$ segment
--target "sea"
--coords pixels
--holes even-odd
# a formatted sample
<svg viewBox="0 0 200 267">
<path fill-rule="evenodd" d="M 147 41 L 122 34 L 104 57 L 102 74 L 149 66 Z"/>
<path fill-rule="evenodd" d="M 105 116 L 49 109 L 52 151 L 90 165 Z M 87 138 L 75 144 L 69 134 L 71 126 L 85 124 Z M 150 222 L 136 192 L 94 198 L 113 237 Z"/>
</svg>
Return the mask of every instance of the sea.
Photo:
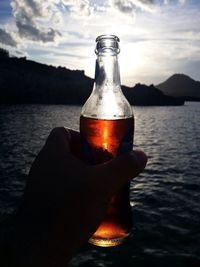
<svg viewBox="0 0 200 267">
<path fill-rule="evenodd" d="M 125 243 L 117 247 L 109 248 L 99 248 L 86 243 L 74 257 L 68 266 L 73 267 L 77 266 L 82 267 L 108 267 L 112 266 L 123 267 L 200 267 L 200 102 L 187 102 L 182 106 L 132 107 L 134 112 L 135 120 L 134 149 L 143 149 L 148 156 L 148 163 L 144 172 L 131 182 L 130 197 L 134 227 L 130 236 Z M 64 126 L 78 130 L 81 107 L 64 105 L 0 105 L 0 221 L 11 216 L 16 210 L 22 197 L 29 169 L 35 157 L 40 150 L 53 127 Z"/>
</svg>

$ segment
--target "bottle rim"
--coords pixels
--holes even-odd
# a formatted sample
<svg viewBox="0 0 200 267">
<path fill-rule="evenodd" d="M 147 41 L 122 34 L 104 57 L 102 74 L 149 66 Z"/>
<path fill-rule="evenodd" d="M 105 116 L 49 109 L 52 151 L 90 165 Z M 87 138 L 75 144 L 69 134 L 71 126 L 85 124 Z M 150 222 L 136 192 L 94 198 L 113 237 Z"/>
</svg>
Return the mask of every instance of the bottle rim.
<svg viewBox="0 0 200 267">
<path fill-rule="evenodd" d="M 101 35 L 96 38 L 96 42 L 98 42 L 103 39 L 113 39 L 118 42 L 120 42 L 120 40 L 118 36 L 111 34 L 105 34 Z"/>
<path fill-rule="evenodd" d="M 102 55 L 106 54 L 115 55 L 119 54 L 120 51 L 119 44 L 120 39 L 116 36 L 111 34 L 103 34 L 105 35 L 101 35 L 96 38 L 96 45 L 95 52 L 98 56 L 99 55 L 103 54 Z"/>
</svg>

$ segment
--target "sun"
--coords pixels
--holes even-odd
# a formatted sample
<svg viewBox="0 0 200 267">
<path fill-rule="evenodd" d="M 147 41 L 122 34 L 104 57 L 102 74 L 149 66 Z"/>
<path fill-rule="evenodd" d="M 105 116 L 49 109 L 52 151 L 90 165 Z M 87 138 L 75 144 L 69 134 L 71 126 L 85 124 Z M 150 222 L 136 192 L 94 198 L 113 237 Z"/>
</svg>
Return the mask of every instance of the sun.
<svg viewBox="0 0 200 267">
<path fill-rule="evenodd" d="M 142 49 L 136 44 L 127 43 L 122 43 L 120 47 L 121 49 L 121 51 L 119 55 L 119 60 L 121 77 L 121 81 L 126 84 L 129 83 L 127 79 L 131 77 L 132 82 L 134 80 L 134 76 L 140 70 L 143 63 Z"/>
</svg>

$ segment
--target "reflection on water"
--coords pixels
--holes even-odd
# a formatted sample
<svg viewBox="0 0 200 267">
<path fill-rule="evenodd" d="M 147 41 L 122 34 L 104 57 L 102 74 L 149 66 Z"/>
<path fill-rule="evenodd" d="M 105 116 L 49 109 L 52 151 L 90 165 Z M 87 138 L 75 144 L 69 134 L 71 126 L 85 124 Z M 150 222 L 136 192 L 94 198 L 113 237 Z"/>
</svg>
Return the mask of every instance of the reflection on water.
<svg viewBox="0 0 200 267">
<path fill-rule="evenodd" d="M 87 244 L 71 262 L 69 267 L 82 266 L 118 266 L 122 267 L 127 266 L 189 266 L 200 267 L 200 166 L 199 162 L 200 156 L 200 103 L 186 103 L 186 106 L 172 107 L 133 107 L 136 120 L 135 147 L 144 149 L 149 158 L 148 164 L 144 173 L 131 182 L 131 200 L 134 228 L 130 237 L 122 246 L 111 248 L 97 248 Z M 0 214 L 1 218 L 13 212 L 22 195 L 27 174 L 34 157 L 39 151 L 51 129 L 56 126 L 67 126 L 78 130 L 80 107 L 59 105 L 0 105 Z"/>
</svg>

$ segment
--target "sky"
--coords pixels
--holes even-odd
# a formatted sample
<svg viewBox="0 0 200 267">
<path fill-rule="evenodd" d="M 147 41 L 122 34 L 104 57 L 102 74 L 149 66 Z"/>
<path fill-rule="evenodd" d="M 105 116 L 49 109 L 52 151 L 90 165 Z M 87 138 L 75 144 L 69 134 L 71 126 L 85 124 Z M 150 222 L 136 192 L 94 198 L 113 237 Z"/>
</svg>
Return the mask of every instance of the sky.
<svg viewBox="0 0 200 267">
<path fill-rule="evenodd" d="M 0 0 L 0 47 L 9 50 L 10 54 L 29 59 L 46 64 L 57 66 L 64 66 L 71 69 L 75 69 L 84 70 L 87 76 L 94 77 L 95 63 L 96 56 L 94 52 L 95 46 L 95 40 L 97 36 L 108 33 L 117 35 L 120 39 L 120 49 L 119 60 L 122 84 L 133 86 L 138 82 L 148 84 L 157 84 L 165 80 L 175 73 L 184 73 L 196 80 L 200 80 L 200 0 L 44 0 Z"/>
</svg>

